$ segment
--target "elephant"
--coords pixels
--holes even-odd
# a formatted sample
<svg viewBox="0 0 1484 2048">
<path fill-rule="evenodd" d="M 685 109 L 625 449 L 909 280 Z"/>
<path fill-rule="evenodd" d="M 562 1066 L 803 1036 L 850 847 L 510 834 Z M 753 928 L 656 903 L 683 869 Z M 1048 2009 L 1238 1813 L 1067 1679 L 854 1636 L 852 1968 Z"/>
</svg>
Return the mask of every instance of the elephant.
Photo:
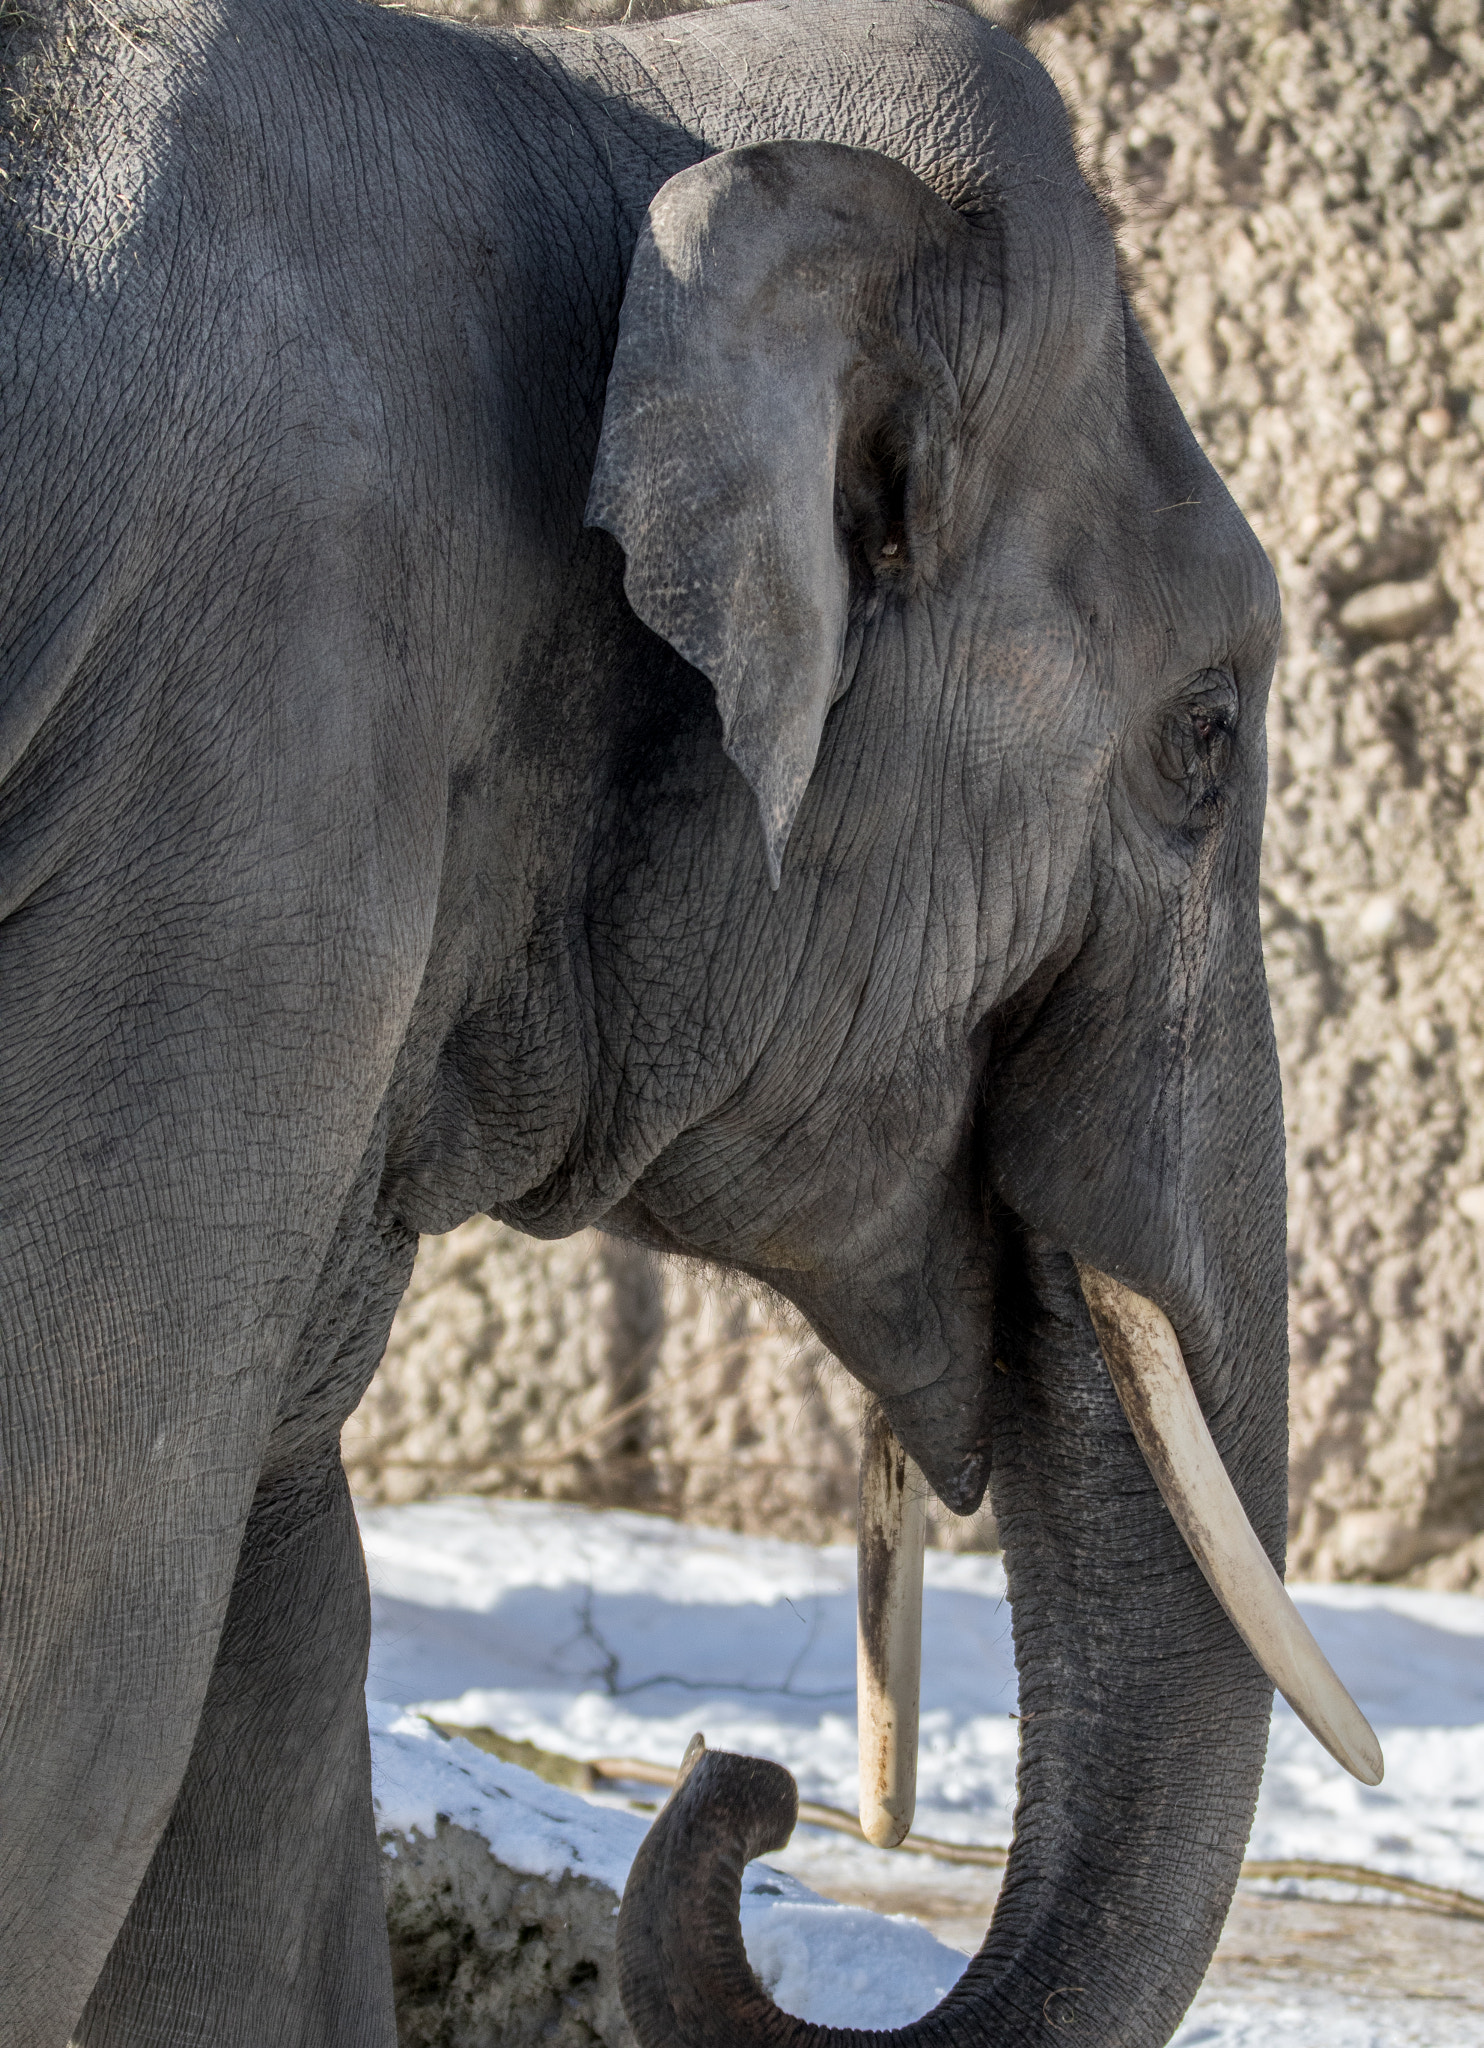
<svg viewBox="0 0 1484 2048">
<path fill-rule="evenodd" d="M 485 29 L 345 0 L 32 0 L 5 16 L 0 1003 L 9 1053 L 0 1129 L 3 1865 L 0 1964 L 11 2048 L 389 2048 L 396 2037 L 362 1703 L 369 1597 L 337 1436 L 376 1365 L 419 1238 L 484 1211 L 541 1238 L 592 1226 L 736 1271 L 791 1302 L 877 1403 L 943 1503 L 966 1514 L 992 1484 L 1013 1607 L 1022 1730 L 1015 1849 L 986 1943 L 945 2005 L 900 2042 L 1160 2044 L 1199 1986 L 1234 1888 L 1262 1767 L 1272 1690 L 1183 1541 L 1110 1382 L 1078 1270 L 1109 1274 L 1169 1318 L 1213 1439 L 1260 1544 L 1280 1570 L 1286 1520 L 1284 1125 L 1257 921 L 1266 695 L 1280 631 L 1276 577 L 1156 368 L 1055 86 L 1021 41 L 949 0 L 769 0 L 600 29 Z M 713 1774 L 673 1826 L 622 1941 L 641 2043 L 819 2041 L 748 1978 L 726 1910 L 735 1783 Z"/>
</svg>

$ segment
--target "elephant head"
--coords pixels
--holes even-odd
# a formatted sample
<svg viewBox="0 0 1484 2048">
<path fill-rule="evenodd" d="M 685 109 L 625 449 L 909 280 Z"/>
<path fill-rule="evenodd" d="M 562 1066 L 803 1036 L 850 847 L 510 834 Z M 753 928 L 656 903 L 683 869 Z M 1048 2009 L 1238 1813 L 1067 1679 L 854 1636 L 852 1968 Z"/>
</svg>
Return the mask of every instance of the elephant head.
<svg viewBox="0 0 1484 2048">
<path fill-rule="evenodd" d="M 1079 171 L 1045 78 L 1005 111 L 992 167 L 973 179 L 822 140 L 727 148 L 671 178 L 652 201 L 629 275 L 587 517 L 619 540 L 633 611 L 713 686 L 723 748 L 753 793 L 768 881 L 750 888 L 735 840 L 701 884 L 722 895 L 714 954 L 775 990 L 767 1030 L 610 1213 L 612 1227 L 744 1269 L 788 1297 L 875 1397 L 945 1503 L 969 1511 L 992 1473 L 1014 1612 L 1022 1729 L 1016 1841 L 993 1927 L 958 1987 L 903 2043 L 1078 2041 L 1145 2045 L 1167 2039 L 1202 1978 L 1235 1882 L 1261 1772 L 1272 1687 L 1189 1555 L 1114 1394 L 1077 1273 L 1109 1275 L 1168 1318 L 1217 1450 L 1259 1542 L 1280 1569 L 1285 1517 L 1286 1381 L 1283 1126 L 1257 919 L 1265 703 L 1280 623 L 1275 577 L 1181 416 L 1121 291 L 1111 234 Z M 643 2048 L 837 2039 L 775 2010 L 748 1972 L 734 1917 L 742 1861 L 787 1837 L 793 1788 L 773 1766 L 707 1756 L 675 1797 L 636 1867 L 619 1935 L 627 2004 Z"/>
</svg>

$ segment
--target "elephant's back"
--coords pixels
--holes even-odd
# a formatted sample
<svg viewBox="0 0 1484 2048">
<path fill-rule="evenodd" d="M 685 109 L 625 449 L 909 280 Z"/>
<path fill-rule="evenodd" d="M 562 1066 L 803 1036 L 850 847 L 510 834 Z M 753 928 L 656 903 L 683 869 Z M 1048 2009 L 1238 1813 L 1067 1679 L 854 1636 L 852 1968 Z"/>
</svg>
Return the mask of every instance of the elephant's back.
<svg viewBox="0 0 1484 2048">
<path fill-rule="evenodd" d="M 1044 69 L 1017 39 L 951 0 L 746 0 L 731 5 L 564 39 L 564 57 L 573 70 L 601 76 L 611 90 L 702 145 L 695 154 L 779 139 L 821 140 L 877 151 L 906 166 L 950 204 L 977 211 L 1026 178 L 1081 181 L 1062 102 Z"/>
<path fill-rule="evenodd" d="M 0 782 L 11 772 L 76 675 L 88 670 L 92 710 L 165 683 L 171 660 L 205 671 L 208 639 L 220 647 L 228 591 L 245 621 L 356 611 L 411 572 L 390 563 L 399 497 L 435 516 L 460 459 L 438 422 L 459 405 L 477 443 L 479 388 L 493 383 L 487 337 L 492 290 L 480 253 L 496 230 L 492 142 L 477 118 L 489 88 L 442 26 L 347 0 L 41 0 L 33 24 L 0 47 L 8 93 L 0 229 L 0 629 Z"/>
</svg>

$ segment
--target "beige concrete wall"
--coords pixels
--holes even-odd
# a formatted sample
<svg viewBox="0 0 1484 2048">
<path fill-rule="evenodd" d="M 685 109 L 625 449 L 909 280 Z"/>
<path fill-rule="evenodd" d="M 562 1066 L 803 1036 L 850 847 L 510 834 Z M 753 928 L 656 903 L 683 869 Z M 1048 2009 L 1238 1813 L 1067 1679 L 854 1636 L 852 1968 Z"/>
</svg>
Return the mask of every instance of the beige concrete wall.
<svg viewBox="0 0 1484 2048">
<path fill-rule="evenodd" d="M 1086 152 L 1125 200 L 1141 315 L 1192 424 L 1267 545 L 1282 581 L 1288 626 L 1270 721 L 1271 797 L 1263 860 L 1266 943 L 1283 1066 L 1290 1150 L 1295 1568 L 1327 1576 L 1408 1575 L 1449 1586 L 1484 1575 L 1484 914 L 1484 809 L 1479 782 L 1484 730 L 1484 21 L 1477 1 L 1156 6 L 1117 0 L 1077 7 L 1044 36 L 1043 52 L 1080 112 Z"/>
<path fill-rule="evenodd" d="M 443 1238 L 425 1240 L 381 1368 L 343 1436 L 352 1487 L 364 1498 L 399 1502 L 459 1490 L 576 1501 L 665 1513 L 748 1531 L 821 1542 L 848 1536 L 853 1527 L 860 1400 L 856 1385 L 779 1303 L 770 1308 L 738 1284 L 590 1233 L 553 1245 L 528 1239 L 482 1217 Z M 993 1547 L 995 1531 L 988 1515 L 961 1520 L 935 1507 L 934 1540 L 957 1548 Z"/>
</svg>

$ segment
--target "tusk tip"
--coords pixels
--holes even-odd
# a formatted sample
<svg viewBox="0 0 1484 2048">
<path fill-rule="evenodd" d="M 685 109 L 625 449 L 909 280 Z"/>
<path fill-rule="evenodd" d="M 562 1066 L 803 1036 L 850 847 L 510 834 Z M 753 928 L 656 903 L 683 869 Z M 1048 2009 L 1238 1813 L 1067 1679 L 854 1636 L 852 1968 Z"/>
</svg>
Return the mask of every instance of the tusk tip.
<svg viewBox="0 0 1484 2048">
<path fill-rule="evenodd" d="M 1376 1787 L 1383 1781 L 1385 1766 L 1381 1745 L 1365 1716 L 1332 1673 L 1327 1673 L 1337 1699 L 1330 1700 L 1328 1713 L 1314 1713 L 1311 1701 L 1296 1701 L 1290 1692 L 1283 1693 L 1299 1718 L 1329 1755 L 1348 1773 L 1365 1787 Z"/>
<path fill-rule="evenodd" d="M 1310 1686 L 1303 1692 L 1291 1685 L 1278 1688 L 1321 1746 L 1356 1780 L 1367 1787 L 1379 1786 L 1384 1776 L 1384 1758 L 1379 1740 L 1363 1712 L 1324 1658 L 1317 1644 L 1308 1638 L 1317 1670 L 1309 1670 Z"/>
<path fill-rule="evenodd" d="M 860 1820 L 863 1834 L 870 1845 L 883 1849 L 894 1849 L 904 1841 L 910 1832 L 912 1815 L 908 1814 L 905 1818 L 880 1804 L 873 1804 L 863 1800 L 860 1807 Z"/>
<path fill-rule="evenodd" d="M 1379 1786 L 1384 1778 L 1384 1758 L 1379 1744 L 1372 1733 L 1370 1743 L 1351 1749 L 1350 1753 L 1339 1755 L 1338 1760 L 1359 1782 L 1368 1787 Z"/>
<path fill-rule="evenodd" d="M 1254 1657 L 1311 1732 L 1337 1762 L 1366 1787 L 1381 1784 L 1385 1761 L 1374 1731 L 1329 1664 L 1258 1539 L 1217 1450 L 1191 1384 L 1176 1332 L 1159 1306 L 1108 1275 L 1079 1263 L 1078 1272 L 1094 1330 L 1122 1405 L 1164 1500 L 1194 1559 Z"/>
</svg>

